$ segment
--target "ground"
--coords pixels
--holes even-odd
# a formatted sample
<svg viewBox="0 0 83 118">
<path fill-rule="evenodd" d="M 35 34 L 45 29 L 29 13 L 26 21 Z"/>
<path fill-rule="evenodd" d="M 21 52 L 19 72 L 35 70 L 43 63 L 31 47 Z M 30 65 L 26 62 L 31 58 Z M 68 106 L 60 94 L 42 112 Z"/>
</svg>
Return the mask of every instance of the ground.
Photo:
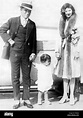
<svg viewBox="0 0 83 118">
<path fill-rule="evenodd" d="M 52 104 L 50 105 L 48 105 L 44 103 L 42 105 L 38 105 L 37 102 L 37 97 L 38 93 L 36 92 L 31 92 L 30 95 L 31 93 L 31 98 L 30 99 L 34 107 L 33 109 L 30 109 L 24 106 L 22 106 L 18 109 L 16 110 L 83 110 L 83 94 L 80 94 L 80 98 L 78 102 L 76 102 L 76 104 L 72 106 L 69 104 L 69 102 L 63 104 L 59 104 L 59 102 L 58 102 L 61 98 L 61 96 L 56 95 L 55 92 L 51 91 L 49 93 L 49 100 L 50 100 Z M 0 96 L 0 110 L 13 110 L 12 105 L 13 107 L 13 94 L 11 93 L 1 93 Z"/>
</svg>

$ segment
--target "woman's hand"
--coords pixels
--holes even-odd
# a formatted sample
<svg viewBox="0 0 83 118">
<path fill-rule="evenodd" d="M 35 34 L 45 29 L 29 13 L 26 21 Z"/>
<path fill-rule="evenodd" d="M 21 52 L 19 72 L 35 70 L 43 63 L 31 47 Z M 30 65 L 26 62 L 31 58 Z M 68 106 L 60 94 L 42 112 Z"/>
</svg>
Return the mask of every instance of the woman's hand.
<svg viewBox="0 0 83 118">
<path fill-rule="evenodd" d="M 62 44 L 62 48 L 64 48 L 66 44 L 66 39 L 64 39 Z"/>
<path fill-rule="evenodd" d="M 80 56 L 79 52 L 75 52 L 74 57 L 75 60 L 79 58 Z"/>
</svg>

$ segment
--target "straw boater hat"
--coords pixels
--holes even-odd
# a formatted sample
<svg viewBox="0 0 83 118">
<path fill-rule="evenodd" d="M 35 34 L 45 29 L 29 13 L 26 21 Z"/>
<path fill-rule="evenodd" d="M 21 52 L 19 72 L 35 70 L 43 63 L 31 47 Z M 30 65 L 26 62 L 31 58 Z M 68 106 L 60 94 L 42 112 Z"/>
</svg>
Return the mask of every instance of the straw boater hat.
<svg viewBox="0 0 83 118">
<path fill-rule="evenodd" d="M 20 5 L 20 7 L 27 8 L 25 9 L 32 10 L 32 1 L 27 0 L 23 0 Z"/>
</svg>

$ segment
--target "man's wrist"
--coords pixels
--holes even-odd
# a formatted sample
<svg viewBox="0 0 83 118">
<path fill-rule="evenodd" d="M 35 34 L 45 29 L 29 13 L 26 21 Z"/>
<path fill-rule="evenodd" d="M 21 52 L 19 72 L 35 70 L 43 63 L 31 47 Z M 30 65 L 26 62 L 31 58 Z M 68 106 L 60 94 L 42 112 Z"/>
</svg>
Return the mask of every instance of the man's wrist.
<svg viewBox="0 0 83 118">
<path fill-rule="evenodd" d="M 15 41 L 14 42 L 11 38 L 7 41 L 9 42 L 11 46 L 14 45 Z"/>
<path fill-rule="evenodd" d="M 10 43 L 12 39 L 10 39 L 12 38 L 8 39 L 9 44 Z"/>
</svg>

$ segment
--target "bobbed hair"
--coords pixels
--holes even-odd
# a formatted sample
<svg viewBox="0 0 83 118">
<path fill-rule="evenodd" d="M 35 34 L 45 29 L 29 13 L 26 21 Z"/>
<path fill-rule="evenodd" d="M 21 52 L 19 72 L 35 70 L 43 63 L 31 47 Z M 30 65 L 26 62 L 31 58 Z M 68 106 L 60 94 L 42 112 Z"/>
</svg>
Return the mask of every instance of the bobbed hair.
<svg viewBox="0 0 83 118">
<path fill-rule="evenodd" d="M 72 15 L 76 14 L 75 13 L 75 8 L 73 7 L 74 6 L 69 3 L 65 3 L 61 8 L 61 14 L 64 20 L 66 19 L 65 10 L 67 8 L 71 8 L 72 10 Z"/>
</svg>

